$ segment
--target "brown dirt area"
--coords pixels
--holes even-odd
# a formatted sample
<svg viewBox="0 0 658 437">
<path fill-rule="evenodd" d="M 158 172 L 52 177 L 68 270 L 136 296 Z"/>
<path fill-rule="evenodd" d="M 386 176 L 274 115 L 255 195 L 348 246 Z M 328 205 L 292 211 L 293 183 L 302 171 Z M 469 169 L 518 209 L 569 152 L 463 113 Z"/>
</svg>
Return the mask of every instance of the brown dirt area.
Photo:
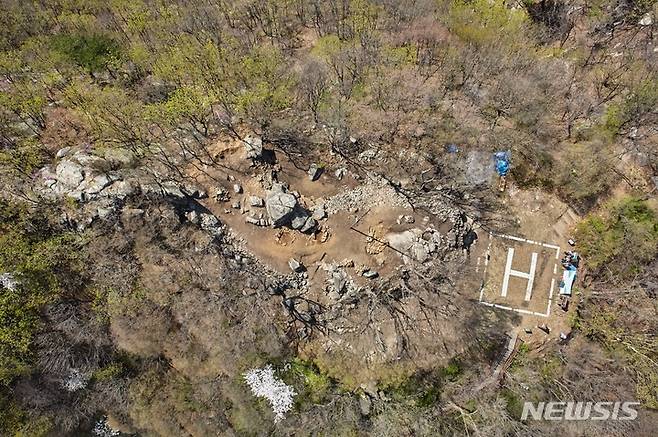
<svg viewBox="0 0 658 437">
<path fill-rule="evenodd" d="M 208 189 L 210 197 L 199 201 L 228 226 L 244 243 L 245 248 L 271 268 L 282 273 L 289 273 L 288 259 L 295 258 L 302 261 L 308 269 L 310 280 L 323 280 L 325 276 L 317 274 L 320 262 L 332 263 L 353 260 L 356 269 L 363 266 L 377 270 L 381 277 L 385 277 L 402 263 L 401 256 L 387 247 L 381 246 L 349 228 L 353 227 L 363 233 L 381 240 L 388 232 L 399 232 L 416 227 L 423 217 L 406 208 L 390 206 L 385 203 L 372 208 L 349 212 L 341 212 L 331 215 L 320 223 L 319 233 L 307 235 L 284 228 L 258 227 L 244 221 L 249 214 L 266 216 L 265 207 L 249 207 L 249 196 L 265 197 L 265 193 L 258 179 L 259 169 L 252 167 L 250 161 L 245 159 L 243 146 L 237 141 L 222 141 L 215 144 L 214 156 L 223 156 L 221 162 L 224 168 L 191 168 L 190 172 L 200 185 Z M 332 171 L 324 171 L 318 180 L 312 182 L 307 175 L 308 163 L 299 156 L 277 153 L 276 158 L 280 169 L 277 173 L 279 181 L 287 183 L 291 192 L 296 191 L 300 193 L 299 203 L 309 208 L 329 197 L 355 187 L 360 183 L 349 175 L 338 181 Z M 219 202 L 212 198 L 214 189 L 221 186 L 231 192 L 231 201 Z M 414 216 L 416 224 L 396 223 L 401 214 Z M 235 194 L 232 188 L 235 183 L 242 185 L 243 193 Z M 351 274 L 357 283 L 365 283 L 366 279 L 357 274 Z M 231 208 L 232 203 L 240 200 L 242 210 Z"/>
</svg>

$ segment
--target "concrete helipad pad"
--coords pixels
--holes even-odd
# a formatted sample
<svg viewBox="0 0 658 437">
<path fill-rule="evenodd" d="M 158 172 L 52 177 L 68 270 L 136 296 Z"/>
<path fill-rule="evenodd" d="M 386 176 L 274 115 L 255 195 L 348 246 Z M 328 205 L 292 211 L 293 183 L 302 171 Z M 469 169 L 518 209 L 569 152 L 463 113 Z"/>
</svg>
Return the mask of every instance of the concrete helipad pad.
<svg viewBox="0 0 658 437">
<path fill-rule="evenodd" d="M 482 259 L 478 264 L 483 266 L 483 278 L 479 298 L 480 303 L 493 307 L 525 314 L 546 317 L 550 316 L 551 307 L 558 282 L 558 265 L 560 253 L 560 247 L 554 244 L 501 234 L 489 233 L 489 239 L 487 249 Z"/>
</svg>

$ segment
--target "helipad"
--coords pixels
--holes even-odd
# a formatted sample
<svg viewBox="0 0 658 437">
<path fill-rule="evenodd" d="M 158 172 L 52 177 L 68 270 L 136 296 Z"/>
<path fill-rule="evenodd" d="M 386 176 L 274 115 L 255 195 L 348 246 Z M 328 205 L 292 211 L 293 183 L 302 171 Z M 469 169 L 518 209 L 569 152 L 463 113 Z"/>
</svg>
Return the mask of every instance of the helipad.
<svg viewBox="0 0 658 437">
<path fill-rule="evenodd" d="M 560 253 L 560 247 L 554 244 L 503 234 L 489 233 L 487 249 L 482 260 L 478 260 L 478 265 L 483 266 L 483 275 L 479 298 L 480 303 L 488 306 L 520 313 L 545 317 L 550 316 L 551 308 L 558 278 L 558 265 Z"/>
</svg>

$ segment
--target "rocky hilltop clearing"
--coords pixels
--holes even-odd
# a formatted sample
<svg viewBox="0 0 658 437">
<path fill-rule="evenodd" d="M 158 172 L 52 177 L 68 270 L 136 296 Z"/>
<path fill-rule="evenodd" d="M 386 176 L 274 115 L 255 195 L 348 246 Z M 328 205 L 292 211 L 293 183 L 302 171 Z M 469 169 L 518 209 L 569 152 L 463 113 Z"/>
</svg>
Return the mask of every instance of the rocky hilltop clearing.
<svg viewBox="0 0 658 437">
<path fill-rule="evenodd" d="M 658 420 L 658 306 L 658 76 L 657 5 L 655 1 L 349 0 L 173 0 L 55 0 L 44 2 L 0 0 L 0 436 L 544 436 L 650 436 Z M 567 420 L 579 407 L 582 420 Z"/>
</svg>

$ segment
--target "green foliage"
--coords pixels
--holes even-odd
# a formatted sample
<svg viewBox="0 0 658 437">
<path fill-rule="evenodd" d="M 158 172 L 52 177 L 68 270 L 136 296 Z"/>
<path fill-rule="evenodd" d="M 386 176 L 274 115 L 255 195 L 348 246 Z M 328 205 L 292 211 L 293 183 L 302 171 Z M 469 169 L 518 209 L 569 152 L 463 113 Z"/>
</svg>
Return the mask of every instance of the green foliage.
<svg viewBox="0 0 658 437">
<path fill-rule="evenodd" d="M 655 111 L 656 106 L 658 106 L 658 78 L 652 78 L 643 81 L 633 88 L 628 96 L 621 102 L 609 105 L 603 119 L 603 128 L 613 136 L 618 135 L 623 128 L 628 127 L 632 124 L 640 124 L 645 116 Z"/>
<path fill-rule="evenodd" d="M 53 428 L 52 424 L 49 418 L 43 416 L 37 418 L 31 417 L 24 411 L 3 392 L 0 392 L 0 435 L 16 437 L 45 437 L 52 434 Z"/>
<path fill-rule="evenodd" d="M 563 370 L 563 363 L 557 356 L 549 355 L 542 360 L 540 365 L 539 372 L 540 376 L 545 382 L 550 383 L 555 380 L 558 379 Z"/>
<path fill-rule="evenodd" d="M 44 304 L 53 300 L 62 290 L 62 282 L 68 280 L 67 275 L 74 275 L 73 271 L 77 268 L 77 254 L 76 239 L 71 235 L 56 232 L 50 228 L 46 217 L 37 212 L 29 211 L 25 207 L 0 202 L 0 272 L 10 272 L 19 283 L 15 290 L 4 289 L 0 296 L 0 384 L 8 384 L 15 377 L 29 371 L 32 339 L 40 324 L 39 311 Z"/>
<path fill-rule="evenodd" d="M 580 313 L 578 309 L 577 309 L 573 311 L 572 311 L 567 314 L 567 320 L 568 324 L 572 329 L 576 330 L 581 328 L 581 318 Z M 577 295 L 578 291 L 575 287 L 572 294 Z"/>
<path fill-rule="evenodd" d="M 104 69 L 112 58 L 119 56 L 120 51 L 116 42 L 108 36 L 97 34 L 92 35 L 74 34 L 64 34 L 53 37 L 52 42 L 52 49 L 60 53 L 79 66 L 84 68 L 91 73 Z"/>
<path fill-rule="evenodd" d="M 375 30 L 377 26 L 377 21 L 381 11 L 380 7 L 373 2 L 366 0 L 352 0 L 349 5 L 350 10 L 349 21 L 352 32 L 352 34 L 356 36 L 369 33 Z"/>
<path fill-rule="evenodd" d="M 149 145 L 150 135 L 145 117 L 145 105 L 135 99 L 125 90 L 119 87 L 108 86 L 101 88 L 95 85 L 82 82 L 72 82 L 64 91 L 65 103 L 75 110 L 87 124 L 90 131 L 94 133 L 100 145 L 107 145 L 115 147 L 119 145 L 125 147 L 145 149 Z"/>
<path fill-rule="evenodd" d="M 510 42 L 519 36 L 527 22 L 527 15 L 523 9 L 509 9 L 504 1 L 500 0 L 491 1 L 487 0 L 476 0 L 472 1 L 454 0 L 451 5 L 447 20 L 447 24 L 456 35 L 464 41 L 478 46 L 503 41 Z"/>
<path fill-rule="evenodd" d="M 446 366 L 442 368 L 440 373 L 442 377 L 448 380 L 453 381 L 457 379 L 461 375 L 463 371 L 462 366 L 459 361 L 455 360 L 451 360 Z"/>
<path fill-rule="evenodd" d="M 523 402 L 519 396 L 511 390 L 507 388 L 505 388 L 500 391 L 500 395 L 505 401 L 505 407 L 509 415 L 517 420 L 521 419 L 523 408 Z"/>
<path fill-rule="evenodd" d="M 384 47 L 384 54 L 393 65 L 398 66 L 405 66 L 414 65 L 418 62 L 417 55 L 417 48 L 415 44 L 408 44 L 397 47 Z"/>
<path fill-rule="evenodd" d="M 34 126 L 29 126 L 29 129 L 41 128 L 45 128 L 45 117 L 44 110 L 47 103 L 45 92 L 42 86 L 30 80 L 21 79 L 14 82 L 14 86 L 6 92 L 0 92 L 0 110 L 4 111 L 8 111 L 13 114 L 24 123 L 30 123 Z"/>
<path fill-rule="evenodd" d="M 104 367 L 97 370 L 93 373 L 92 378 L 94 381 L 99 382 L 111 380 L 121 376 L 125 372 L 125 368 L 121 362 L 112 362 Z"/>
<path fill-rule="evenodd" d="M 511 372 L 517 370 L 524 368 L 528 364 L 529 360 L 528 356 L 530 351 L 530 348 L 527 343 L 524 342 L 519 345 L 517 352 L 512 361 L 509 368 Z"/>
<path fill-rule="evenodd" d="M 27 138 L 17 142 L 15 147 L 0 150 L 0 166 L 10 169 L 17 174 L 25 176 L 30 176 L 45 164 L 48 157 L 47 153 L 42 144 L 38 143 L 35 138 Z"/>
<path fill-rule="evenodd" d="M 287 369 L 282 376 L 284 380 L 298 389 L 298 394 L 296 401 L 299 404 L 303 404 L 307 401 L 316 404 L 321 403 L 330 393 L 335 383 L 329 376 L 322 372 L 314 363 L 296 358 L 290 362 Z M 299 387 L 303 387 L 303 390 L 299 390 Z"/>
<path fill-rule="evenodd" d="M 420 408 L 428 408 L 436 404 L 441 398 L 442 389 L 447 382 L 455 382 L 463 372 L 462 364 L 456 360 L 451 360 L 447 365 L 429 372 L 418 372 L 394 384 L 390 384 L 382 387 L 383 390 L 397 402 L 408 403 Z"/>
<path fill-rule="evenodd" d="M 237 90 L 235 101 L 236 109 L 263 125 L 270 124 L 272 113 L 289 107 L 292 102 L 291 87 L 293 83 L 283 71 L 283 59 L 280 53 L 270 48 L 258 48 L 241 59 L 240 66 L 241 89 Z"/>
<path fill-rule="evenodd" d="M 647 202 L 633 197 L 625 197 L 619 200 L 608 202 L 599 213 L 590 215 L 577 226 L 576 234 L 582 254 L 586 260 L 588 267 L 594 270 L 600 270 L 604 267 L 616 275 L 629 276 L 638 272 L 644 264 L 654 259 L 658 254 L 658 218 L 656 212 L 650 208 Z"/>
<path fill-rule="evenodd" d="M 318 39 L 315 45 L 312 50 L 312 54 L 321 58 L 326 59 L 337 55 L 346 44 L 342 42 L 338 36 L 334 34 L 330 34 L 322 37 Z"/>
<path fill-rule="evenodd" d="M 554 162 L 552 157 L 548 152 L 541 150 L 531 150 L 530 153 L 520 153 L 521 159 L 515 161 L 515 164 L 511 170 L 515 183 L 524 188 L 537 187 L 548 189 L 552 188 L 553 183 L 552 178 L 552 173 Z"/>
</svg>

